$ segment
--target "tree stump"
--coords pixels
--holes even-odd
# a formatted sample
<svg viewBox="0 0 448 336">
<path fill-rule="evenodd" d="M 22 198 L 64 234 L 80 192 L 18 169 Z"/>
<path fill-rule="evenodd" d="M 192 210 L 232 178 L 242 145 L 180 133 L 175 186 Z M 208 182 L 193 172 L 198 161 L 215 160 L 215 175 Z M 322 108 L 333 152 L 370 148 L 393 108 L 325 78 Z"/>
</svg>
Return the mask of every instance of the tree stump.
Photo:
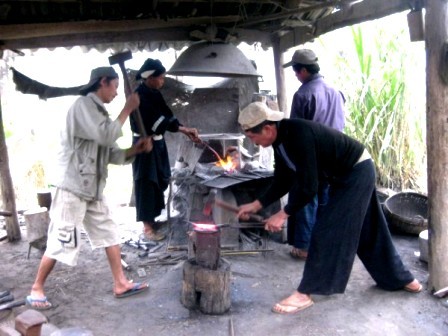
<svg viewBox="0 0 448 336">
<path fill-rule="evenodd" d="M 222 314 L 228 311 L 231 305 L 230 296 L 230 278 L 231 276 L 230 263 L 221 257 L 217 270 L 212 270 L 201 266 L 196 263 L 195 259 L 191 259 L 184 262 L 183 271 L 183 279 L 181 301 L 184 306 L 189 309 L 199 308 L 202 313 L 209 314 Z"/>
</svg>

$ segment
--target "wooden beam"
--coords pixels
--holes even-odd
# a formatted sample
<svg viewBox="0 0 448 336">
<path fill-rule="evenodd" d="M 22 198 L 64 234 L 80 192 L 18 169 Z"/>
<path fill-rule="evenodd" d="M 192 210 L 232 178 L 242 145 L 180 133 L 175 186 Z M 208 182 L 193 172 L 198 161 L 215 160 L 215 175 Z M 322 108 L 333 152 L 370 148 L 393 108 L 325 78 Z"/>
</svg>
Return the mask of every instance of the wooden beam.
<svg viewBox="0 0 448 336">
<path fill-rule="evenodd" d="M 152 29 L 136 31 L 122 32 L 113 32 L 72 34 L 34 38 L 15 39 L 3 41 L 0 45 L 0 50 L 15 50 L 81 46 L 85 46 L 93 48 L 98 47 L 103 44 L 105 49 L 107 45 L 114 50 L 114 44 L 122 44 L 128 42 L 130 46 L 133 43 L 138 46 L 138 50 L 153 50 L 154 43 L 161 42 L 178 42 L 179 50 L 182 46 L 183 41 L 190 43 L 193 41 L 191 37 L 189 28 L 168 28 L 164 29 Z M 250 44 L 258 42 L 265 46 L 270 46 L 271 39 L 270 34 L 254 30 L 249 30 L 237 29 L 233 31 L 238 37 L 236 42 L 246 42 Z"/>
<path fill-rule="evenodd" d="M 55 36 L 49 36 L 37 38 L 30 38 L 7 40 L 0 45 L 0 49 L 19 50 L 24 49 L 54 48 L 59 47 L 88 46 L 93 46 L 102 44 L 112 46 L 116 43 L 131 42 L 141 42 L 142 49 L 146 49 L 151 42 L 173 42 L 190 41 L 189 30 L 185 29 L 158 29 L 156 30 L 147 30 L 124 32 L 96 33 L 70 34 Z"/>
<path fill-rule="evenodd" d="M 124 32 L 131 32 L 152 29 L 160 29 L 184 27 L 210 24 L 211 17 L 204 17 L 202 18 L 172 19 L 167 20 L 153 19 L 132 20 L 112 21 L 88 21 L 38 24 L 26 24 L 2 25 L 0 31 L 0 41 L 5 41 L 14 39 L 37 38 L 52 36 L 57 36 L 81 34 L 113 32 L 117 33 Z M 239 16 L 225 16 L 223 17 L 213 17 L 213 23 L 218 24 L 233 23 L 239 19 Z"/>
<path fill-rule="evenodd" d="M 354 0 L 331 0 L 315 5 L 299 7 L 298 8 L 282 11 L 282 12 L 270 15 L 265 15 L 260 17 L 256 17 L 249 20 L 246 20 L 238 25 L 238 27 L 245 27 L 253 25 L 258 25 L 259 23 L 288 18 L 289 17 L 294 15 L 306 13 L 327 8 L 331 7 L 342 6 L 354 2 Z"/>
<path fill-rule="evenodd" d="M 299 27 L 284 35 L 280 39 L 280 50 L 283 52 L 289 49 L 308 42 L 321 35 L 340 28 L 380 18 L 410 9 L 409 4 L 409 0 L 371 0 L 360 2 L 347 7 L 319 20 L 314 26 L 304 27 Z"/>
<path fill-rule="evenodd" d="M 429 219 L 429 291 L 436 291 L 448 286 L 448 211 L 448 188 L 447 179 L 448 157 L 448 119 L 447 115 L 448 87 L 440 75 L 440 64 L 447 61 L 447 55 L 443 55 L 444 49 L 444 44 L 448 39 L 448 2 L 444 0 L 427 0 L 426 5 L 425 32 L 427 68 L 426 66 L 427 106 L 427 148 Z"/>
</svg>

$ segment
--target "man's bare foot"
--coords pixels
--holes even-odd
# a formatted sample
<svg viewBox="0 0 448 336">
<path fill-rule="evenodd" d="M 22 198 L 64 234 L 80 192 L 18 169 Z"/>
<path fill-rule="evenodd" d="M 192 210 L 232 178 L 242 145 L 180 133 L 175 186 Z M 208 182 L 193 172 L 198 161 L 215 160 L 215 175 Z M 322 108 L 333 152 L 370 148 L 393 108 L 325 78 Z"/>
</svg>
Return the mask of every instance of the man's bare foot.
<svg viewBox="0 0 448 336">
<path fill-rule="evenodd" d="M 313 305 L 313 302 L 310 295 L 300 293 L 296 291 L 291 295 L 283 300 L 272 307 L 272 311 L 276 313 L 283 314 L 292 314 L 296 313 Z"/>
</svg>

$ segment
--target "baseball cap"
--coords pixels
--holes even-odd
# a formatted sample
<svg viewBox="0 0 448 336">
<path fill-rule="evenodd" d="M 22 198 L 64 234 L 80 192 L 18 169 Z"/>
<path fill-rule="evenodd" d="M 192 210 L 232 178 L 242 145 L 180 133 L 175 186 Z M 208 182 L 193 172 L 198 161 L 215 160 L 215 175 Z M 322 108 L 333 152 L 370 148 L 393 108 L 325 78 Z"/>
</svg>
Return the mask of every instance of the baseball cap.
<svg viewBox="0 0 448 336">
<path fill-rule="evenodd" d="M 275 111 L 269 108 L 265 103 L 259 102 L 253 102 L 246 107 L 242 110 L 240 112 L 238 119 L 238 121 L 244 131 L 252 128 L 258 125 L 267 120 L 270 121 L 278 121 L 284 118 L 284 113 L 279 111 Z"/>
<path fill-rule="evenodd" d="M 89 82 L 80 88 L 80 92 L 82 95 L 86 95 L 90 90 L 92 86 L 98 82 L 101 78 L 106 77 L 113 78 L 117 78 L 119 77 L 113 67 L 99 67 L 92 70 L 91 73 Z"/>
<path fill-rule="evenodd" d="M 308 65 L 317 64 L 318 62 L 318 58 L 314 52 L 312 50 L 308 49 L 300 49 L 295 51 L 292 57 L 291 61 L 283 65 L 284 68 L 290 66 L 294 64 L 301 64 Z"/>
</svg>

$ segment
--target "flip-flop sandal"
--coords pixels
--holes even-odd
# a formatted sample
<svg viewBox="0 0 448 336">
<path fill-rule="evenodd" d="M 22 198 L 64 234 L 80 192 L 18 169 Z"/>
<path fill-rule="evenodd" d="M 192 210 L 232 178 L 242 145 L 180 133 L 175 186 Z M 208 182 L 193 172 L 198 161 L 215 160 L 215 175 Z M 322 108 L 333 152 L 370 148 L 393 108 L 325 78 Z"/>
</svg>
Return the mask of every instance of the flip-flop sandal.
<svg viewBox="0 0 448 336">
<path fill-rule="evenodd" d="M 34 298 L 33 296 L 29 295 L 26 298 L 26 305 L 31 308 L 35 310 L 43 311 L 46 310 L 53 308 L 53 306 L 51 302 L 49 301 L 48 300 L 46 296 L 41 298 Z M 44 304 L 46 305 L 36 305 L 36 303 Z"/>
<path fill-rule="evenodd" d="M 310 299 L 310 300 L 306 302 L 299 306 L 291 305 L 289 305 L 278 303 L 271 308 L 272 312 L 279 314 L 287 315 L 290 314 L 294 314 L 311 306 L 315 303 Z"/>
<path fill-rule="evenodd" d="M 138 294 L 143 292 L 149 289 L 149 284 L 135 283 L 133 287 L 123 293 L 119 294 L 114 294 L 115 298 L 123 298 Z"/>
<path fill-rule="evenodd" d="M 419 284 L 419 287 L 414 289 L 414 288 L 409 287 L 408 285 L 404 287 L 404 290 L 411 293 L 417 293 L 421 292 L 423 288 L 422 284 Z"/>
</svg>

